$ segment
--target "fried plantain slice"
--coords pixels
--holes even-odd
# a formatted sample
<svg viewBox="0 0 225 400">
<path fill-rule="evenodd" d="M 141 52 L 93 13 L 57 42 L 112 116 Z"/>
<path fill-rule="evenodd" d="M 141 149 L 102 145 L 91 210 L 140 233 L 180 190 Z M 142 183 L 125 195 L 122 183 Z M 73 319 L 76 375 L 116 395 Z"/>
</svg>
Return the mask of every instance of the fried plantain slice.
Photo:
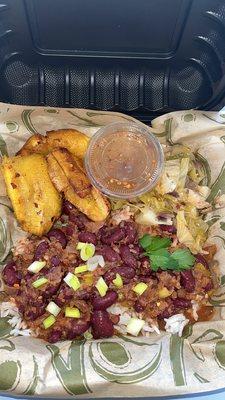
<svg viewBox="0 0 225 400">
<path fill-rule="evenodd" d="M 55 158 L 63 170 L 63 171 L 67 178 L 69 185 L 71 185 L 75 192 L 79 197 L 83 198 L 90 193 L 91 189 L 91 183 L 82 169 L 80 164 L 77 160 L 66 148 L 60 148 L 55 150 L 51 153 Z"/>
<path fill-rule="evenodd" d="M 63 160 L 59 157 L 55 157 L 55 151 L 47 155 L 48 170 L 50 177 L 56 188 L 60 192 L 64 194 L 65 198 L 69 201 L 82 212 L 89 217 L 92 221 L 103 221 L 108 216 L 110 207 L 109 203 L 105 197 L 96 189 L 91 186 L 88 194 L 83 197 L 81 197 L 75 189 L 75 184 L 76 183 L 71 184 L 71 179 L 69 180 L 66 174 L 68 174 L 64 164 L 61 161 Z M 81 177 L 80 173 L 77 176 L 79 180 L 80 175 Z M 77 181 L 76 186 L 78 188 L 78 183 Z"/>
<path fill-rule="evenodd" d="M 26 142 L 17 154 L 20 155 L 26 155 L 34 153 L 39 153 L 45 155 L 57 148 L 65 148 L 71 152 L 75 156 L 81 159 L 84 158 L 85 153 L 87 149 L 89 138 L 84 134 L 76 130 L 72 129 L 61 129 L 54 131 L 50 131 L 46 133 L 46 136 L 38 134 L 32 135 Z"/>
<path fill-rule="evenodd" d="M 78 158 L 84 158 L 87 148 L 89 140 L 89 138 L 84 134 L 76 130 L 72 129 L 60 129 L 56 131 L 49 131 L 46 133 L 46 137 L 48 145 L 50 150 L 57 148 L 62 147 L 60 148 L 65 148 Z"/>
<path fill-rule="evenodd" d="M 23 230 L 36 235 L 41 236 L 50 230 L 56 218 L 60 217 L 61 211 L 61 197 L 55 188 L 49 176 L 48 172 L 47 163 L 44 156 L 40 154 L 32 154 L 25 156 L 17 156 L 10 158 L 4 157 L 2 163 L 2 170 L 8 195 L 11 201 L 17 219 Z"/>
<path fill-rule="evenodd" d="M 49 150 L 49 147 L 46 140 L 45 136 L 44 136 L 40 134 L 35 134 L 28 138 L 28 139 L 23 146 L 17 153 L 17 155 L 27 155 L 35 153 L 39 153 L 44 155 L 48 154 Z"/>
</svg>

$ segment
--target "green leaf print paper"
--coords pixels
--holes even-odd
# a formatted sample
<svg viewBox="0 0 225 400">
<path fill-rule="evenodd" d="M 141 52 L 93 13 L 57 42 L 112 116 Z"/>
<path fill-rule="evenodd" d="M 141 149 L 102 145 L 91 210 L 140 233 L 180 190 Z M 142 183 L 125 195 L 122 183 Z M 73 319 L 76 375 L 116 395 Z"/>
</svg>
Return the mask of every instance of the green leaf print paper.
<svg viewBox="0 0 225 400">
<path fill-rule="evenodd" d="M 6 316 L 0 319 L 0 391 L 24 396 L 70 398 L 140 397 L 161 396 L 205 392 L 223 388 L 225 380 L 225 165 L 225 130 L 224 117 L 218 113 L 189 110 L 166 114 L 152 121 L 152 127 L 148 129 L 155 134 L 163 144 L 168 143 L 172 145 L 181 144 L 189 146 L 197 155 L 197 159 L 201 162 L 206 174 L 206 182 L 212 189 L 208 199 L 216 204 L 206 218 L 209 228 L 208 243 L 215 243 L 218 249 L 213 267 L 220 283 L 220 287 L 211 300 L 216 309 L 214 320 L 207 322 L 199 322 L 192 326 L 186 327 L 182 337 L 162 332 L 158 336 L 155 332 L 147 338 L 124 336 L 101 340 L 84 340 L 60 342 L 52 345 L 31 337 L 10 336 L 11 327 Z M 130 117 L 117 113 L 78 109 L 62 109 L 18 106 L 0 103 L 0 157 L 7 155 L 14 155 L 31 135 L 38 132 L 43 134 L 49 130 L 64 128 L 75 128 L 91 136 L 101 127 L 113 122 L 136 121 Z M 15 242 L 26 235 L 18 226 L 13 214 L 10 203 L 6 195 L 3 179 L 0 173 L 0 268 L 2 269 L 8 258 Z"/>
</svg>

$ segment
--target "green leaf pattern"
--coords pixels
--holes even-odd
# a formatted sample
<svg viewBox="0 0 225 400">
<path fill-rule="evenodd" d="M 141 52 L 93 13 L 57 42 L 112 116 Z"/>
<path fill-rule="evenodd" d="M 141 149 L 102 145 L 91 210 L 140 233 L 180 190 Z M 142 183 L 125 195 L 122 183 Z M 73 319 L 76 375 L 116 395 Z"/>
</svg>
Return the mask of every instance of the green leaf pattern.
<svg viewBox="0 0 225 400">
<path fill-rule="evenodd" d="M 10 337 L 11 327 L 7 317 L 0 319 L 0 391 L 9 391 L 14 394 L 47 397 L 51 396 L 64 397 L 81 396 L 88 397 L 139 396 L 146 397 L 160 395 L 170 395 L 218 389 L 224 387 L 225 371 L 225 322 L 219 317 L 214 321 L 187 326 L 181 338 L 176 335 L 170 335 L 164 332 L 159 336 L 153 334 L 148 338 L 124 336 L 96 341 L 81 340 L 47 345 L 41 340 L 20 337 L 16 338 Z M 204 184 L 211 185 L 212 190 L 209 196 L 210 202 L 225 194 L 225 134 L 224 117 L 215 113 L 204 113 L 193 110 L 169 113 L 169 114 L 156 118 L 149 129 L 164 143 L 176 144 L 180 143 L 191 147 L 197 154 L 198 161 L 202 163 L 206 177 Z M 34 108 L 1 104 L 3 111 L 0 115 L 1 130 L 0 135 L 0 156 L 15 153 L 30 135 L 37 133 L 44 133 L 49 129 L 68 128 L 79 129 L 90 136 L 102 126 L 114 122 L 136 121 L 132 118 L 123 114 L 101 111 L 74 109 Z M 214 207 L 213 211 L 206 218 L 209 228 L 210 241 L 217 244 L 219 249 L 216 259 L 220 268 L 220 278 L 222 286 L 212 298 L 212 304 L 217 306 L 218 312 L 223 311 L 225 304 L 225 208 L 218 209 Z M 14 242 L 21 235 L 0 185 L 1 204 L 0 209 L 0 266 L 4 265 Z M 209 151 L 211 143 L 215 147 L 215 151 Z"/>
</svg>

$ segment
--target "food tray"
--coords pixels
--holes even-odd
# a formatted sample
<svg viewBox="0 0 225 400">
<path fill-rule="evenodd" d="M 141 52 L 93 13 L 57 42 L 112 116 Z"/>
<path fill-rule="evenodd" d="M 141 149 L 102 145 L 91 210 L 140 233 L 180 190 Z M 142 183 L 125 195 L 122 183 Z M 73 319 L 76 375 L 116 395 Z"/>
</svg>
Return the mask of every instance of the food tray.
<svg viewBox="0 0 225 400">
<path fill-rule="evenodd" d="M 210 241 L 217 244 L 218 250 L 215 259 L 219 265 L 221 290 L 213 296 L 212 302 L 218 309 L 213 321 L 197 323 L 186 330 L 181 338 L 164 332 L 159 335 L 153 334 L 148 338 L 138 338 L 126 337 L 84 342 L 83 340 L 71 342 L 67 341 L 52 345 L 30 337 L 9 337 L 10 327 L 5 319 L 0 320 L 0 390 L 23 396 L 28 395 L 47 397 L 69 397 L 73 395 L 86 397 L 120 397 L 123 392 L 128 397 L 167 396 L 180 394 L 201 393 L 224 388 L 225 371 L 225 340 L 224 307 L 225 303 L 224 284 L 225 280 L 224 251 L 225 208 L 213 210 L 208 216 L 210 228 L 209 233 Z M 163 144 L 166 139 L 171 143 L 184 143 L 190 146 L 199 156 L 206 168 L 207 182 L 212 188 L 210 197 L 221 196 L 221 202 L 225 194 L 224 173 L 224 114 L 193 111 L 184 111 L 165 115 L 152 121 L 153 131 Z M 76 128 L 91 136 L 102 126 L 115 121 L 121 122 L 131 118 L 122 114 L 75 109 L 37 108 L 15 106 L 0 103 L 1 154 L 14 154 L 31 134 L 38 132 L 45 133 L 48 129 Z M 1 181 L 1 203 L 0 212 L 1 220 L 2 260 L 9 253 L 12 242 L 25 234 L 17 226 L 8 206 L 3 184 Z"/>
</svg>

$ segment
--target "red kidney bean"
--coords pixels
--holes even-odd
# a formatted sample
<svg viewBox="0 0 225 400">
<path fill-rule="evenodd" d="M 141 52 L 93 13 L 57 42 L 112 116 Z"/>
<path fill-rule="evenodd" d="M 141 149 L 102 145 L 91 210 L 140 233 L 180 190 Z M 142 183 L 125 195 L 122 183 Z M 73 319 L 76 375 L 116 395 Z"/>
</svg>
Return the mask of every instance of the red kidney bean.
<svg viewBox="0 0 225 400">
<path fill-rule="evenodd" d="M 76 298 L 80 300 L 84 300 L 86 301 L 90 300 L 90 299 L 92 295 L 92 293 L 87 291 L 88 290 L 80 290 L 76 292 Z"/>
<path fill-rule="evenodd" d="M 195 288 L 195 280 L 192 271 L 189 269 L 190 270 L 182 271 L 180 277 L 181 286 L 185 288 L 187 292 L 193 292 Z"/>
<path fill-rule="evenodd" d="M 109 270 L 104 274 L 104 278 L 107 284 L 113 281 L 116 277 L 116 273 L 120 274 L 122 278 L 124 283 L 128 283 L 131 279 L 135 277 L 135 271 L 132 267 L 127 266 L 123 266 L 119 267 L 115 267 Z"/>
<path fill-rule="evenodd" d="M 207 282 L 209 283 L 204 287 L 204 289 L 206 292 L 212 290 L 214 286 L 213 285 L 212 279 L 211 281 Z"/>
<path fill-rule="evenodd" d="M 74 228 L 70 226 L 67 226 L 65 229 L 66 236 L 67 236 L 71 237 L 74 233 Z"/>
<path fill-rule="evenodd" d="M 118 262 L 120 261 L 120 257 L 118 253 L 109 246 L 105 245 L 101 245 L 96 248 L 96 254 L 102 255 L 105 260 L 105 261 L 112 262 Z"/>
<path fill-rule="evenodd" d="M 85 231 L 87 232 L 80 232 L 78 236 L 80 242 L 91 243 L 95 245 L 97 245 L 97 238 L 95 234 L 91 232 Z"/>
<path fill-rule="evenodd" d="M 138 276 L 140 281 L 145 283 L 149 283 L 149 276 L 141 275 Z"/>
<path fill-rule="evenodd" d="M 109 228 L 105 225 L 103 225 L 98 231 L 98 235 L 99 239 L 109 233 Z"/>
<path fill-rule="evenodd" d="M 134 305 L 134 307 L 135 311 L 139 313 L 144 311 L 145 307 L 143 307 L 137 300 Z"/>
<path fill-rule="evenodd" d="M 49 247 L 49 243 L 45 241 L 41 241 L 43 242 L 40 242 L 36 248 L 34 256 L 34 260 L 40 260 L 45 254 Z"/>
<path fill-rule="evenodd" d="M 25 310 L 25 306 L 22 304 L 20 304 L 18 308 L 19 312 L 22 314 L 24 314 Z"/>
<path fill-rule="evenodd" d="M 161 312 L 159 313 L 161 314 L 158 314 L 157 318 L 161 320 L 167 318 L 171 317 L 174 313 L 175 312 L 174 307 L 174 306 L 171 307 L 170 305 L 170 307 Z"/>
<path fill-rule="evenodd" d="M 171 214 L 166 212 L 162 212 L 157 215 L 157 216 L 160 221 L 164 221 L 168 219 L 168 218 L 172 218 L 170 217 L 174 215 Z"/>
<path fill-rule="evenodd" d="M 74 209 L 75 211 L 75 206 L 73 204 L 66 200 L 64 200 L 62 209 L 62 213 L 67 214 L 65 215 L 69 215 Z"/>
<path fill-rule="evenodd" d="M 26 320 L 27 319 L 33 321 L 35 320 L 45 313 L 45 309 L 46 305 L 47 304 L 42 305 L 34 310 L 33 308 L 29 310 L 26 311 L 24 315 Z"/>
<path fill-rule="evenodd" d="M 92 332 L 94 339 L 104 338 L 112 336 L 114 331 L 113 324 L 111 320 L 107 311 L 104 311 L 100 310 L 98 311 L 94 311 L 92 315 L 91 322 Z"/>
<path fill-rule="evenodd" d="M 67 339 L 69 340 L 73 340 L 75 337 L 80 336 L 88 330 L 90 326 L 90 322 L 86 321 L 79 320 L 77 321 L 71 321 L 71 325 L 70 329 L 67 333 Z"/>
<path fill-rule="evenodd" d="M 59 265 L 60 263 L 60 258 L 56 255 L 55 255 L 51 257 L 50 262 L 51 266 L 55 267 Z"/>
<path fill-rule="evenodd" d="M 120 248 L 120 252 L 121 258 L 124 263 L 125 264 L 130 267 L 135 268 L 137 267 L 137 261 L 135 257 L 131 252 L 129 247 L 126 245 L 121 245 Z"/>
<path fill-rule="evenodd" d="M 67 244 L 67 241 L 66 236 L 63 231 L 57 228 L 53 228 L 55 229 L 50 230 L 47 235 L 49 239 L 54 238 L 61 244 L 62 248 L 65 248 Z"/>
<path fill-rule="evenodd" d="M 176 191 L 171 191 L 173 192 L 169 192 L 169 194 L 176 198 L 179 198 L 179 193 Z"/>
<path fill-rule="evenodd" d="M 123 228 L 116 227 L 112 229 L 106 234 L 105 235 L 101 235 L 101 242 L 105 244 L 110 245 L 117 243 L 123 239 L 124 239 L 125 235 L 125 232 Z"/>
<path fill-rule="evenodd" d="M 161 231 L 163 231 L 173 234 L 177 232 L 177 230 L 175 226 L 171 225 L 167 225 L 161 224 L 160 227 Z"/>
<path fill-rule="evenodd" d="M 144 257 L 142 257 L 140 261 L 140 274 L 146 276 L 151 276 L 152 272 L 150 266 L 150 261 L 148 257 L 146 256 Z"/>
<path fill-rule="evenodd" d="M 173 299 L 173 305 L 176 306 L 174 307 L 178 309 L 183 308 L 190 308 L 191 306 L 191 301 L 186 299 L 180 298 L 175 298 L 177 299 Z"/>
<path fill-rule="evenodd" d="M 199 254 L 198 254 L 194 256 L 196 257 L 195 258 L 197 263 L 201 263 L 203 265 L 208 269 L 209 269 L 209 265 L 207 261 L 206 260 L 203 255 Z"/>
<path fill-rule="evenodd" d="M 123 228 L 125 232 L 125 237 L 126 235 L 125 242 L 126 244 L 130 244 L 134 243 L 137 238 L 137 231 L 134 223 L 132 222 L 125 222 Z"/>
<path fill-rule="evenodd" d="M 115 303 L 118 297 L 117 293 L 114 291 L 108 291 L 104 297 L 97 295 L 94 298 L 93 296 L 92 305 L 94 310 L 105 310 L 113 304 Z"/>
<path fill-rule="evenodd" d="M 43 294 L 45 298 L 49 298 L 48 297 L 53 295 L 57 293 L 58 289 L 59 289 L 60 283 L 55 284 L 57 285 L 48 285 L 45 289 L 44 294 Z"/>
<path fill-rule="evenodd" d="M 35 274 L 33 274 L 28 271 L 24 276 L 23 278 L 25 281 L 25 282 L 29 284 L 29 283 L 32 279 L 33 282 L 34 275 Z M 42 268 L 42 274 L 44 270 L 48 271 L 47 270 L 45 267 L 43 270 Z"/>
<path fill-rule="evenodd" d="M 20 273 L 17 269 L 16 265 L 14 261 L 10 261 L 4 268 L 2 273 L 2 277 L 6 285 L 13 287 L 15 284 L 20 284 L 22 278 Z"/>
<path fill-rule="evenodd" d="M 141 254 L 142 252 L 143 254 L 143 250 L 141 246 L 137 244 L 135 245 L 132 246 L 134 247 L 130 247 L 130 250 L 134 256 L 138 258 Z"/>
<path fill-rule="evenodd" d="M 51 331 L 48 337 L 48 341 L 51 343 L 55 343 L 61 340 L 62 336 L 62 332 L 58 329 L 55 329 Z"/>
<path fill-rule="evenodd" d="M 129 281 L 135 277 L 135 271 L 132 267 L 124 265 L 123 265 L 119 267 L 116 267 L 116 273 L 118 273 L 120 274 L 122 278 L 124 283 L 128 283 Z"/>
<path fill-rule="evenodd" d="M 79 230 L 81 230 L 85 229 L 85 225 L 87 222 L 88 221 L 86 217 L 82 214 L 77 215 L 73 214 L 70 214 L 69 216 L 69 220 L 77 226 Z"/>
<path fill-rule="evenodd" d="M 56 299 L 54 300 L 59 307 L 63 306 L 64 305 L 66 301 L 68 301 L 72 299 L 74 295 L 74 291 L 70 287 L 62 285 L 60 289 L 60 291 Z"/>
</svg>

